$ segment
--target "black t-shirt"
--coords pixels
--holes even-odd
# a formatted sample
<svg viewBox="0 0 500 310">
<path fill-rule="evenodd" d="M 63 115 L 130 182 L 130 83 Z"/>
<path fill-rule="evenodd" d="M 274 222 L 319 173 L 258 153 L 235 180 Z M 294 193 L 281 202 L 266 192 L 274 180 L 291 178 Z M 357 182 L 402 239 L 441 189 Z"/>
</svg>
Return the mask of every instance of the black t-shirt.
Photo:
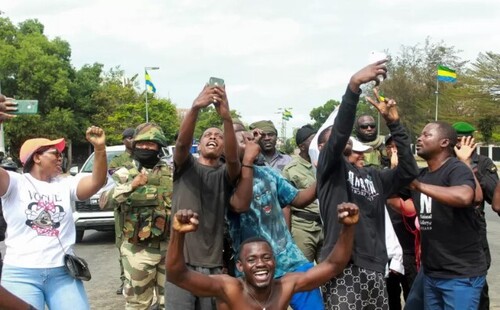
<svg viewBox="0 0 500 310">
<path fill-rule="evenodd" d="M 479 222 L 473 207 L 458 208 L 443 204 L 432 198 L 422 193 L 413 191 L 412 195 L 419 219 L 421 234 L 422 263 L 426 275 L 439 278 L 455 278 L 480 276 L 485 275 L 487 271 L 484 253 L 482 249 L 479 228 Z M 437 170 L 432 172 L 425 168 L 421 170 L 418 179 L 421 183 L 447 187 L 465 185 L 475 189 L 475 184 L 472 172 L 468 167 L 453 156 Z"/>
<path fill-rule="evenodd" d="M 200 215 L 198 231 L 187 234 L 185 238 L 184 254 L 186 263 L 195 266 L 209 268 L 222 267 L 223 242 L 224 226 L 224 216 L 229 203 L 229 196 L 232 191 L 225 164 L 218 167 L 205 166 L 201 164 L 190 154 L 189 157 L 183 165 L 174 171 L 174 187 L 172 205 L 172 214 L 174 214 L 180 209 L 190 209 Z"/>
</svg>

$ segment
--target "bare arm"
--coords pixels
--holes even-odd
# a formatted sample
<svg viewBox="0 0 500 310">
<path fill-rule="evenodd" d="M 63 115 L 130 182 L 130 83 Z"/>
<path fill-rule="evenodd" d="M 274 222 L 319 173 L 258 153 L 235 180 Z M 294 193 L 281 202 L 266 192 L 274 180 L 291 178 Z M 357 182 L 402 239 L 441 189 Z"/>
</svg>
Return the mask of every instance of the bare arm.
<svg viewBox="0 0 500 310">
<path fill-rule="evenodd" d="M 214 89 L 217 94 L 221 99 L 219 103 L 215 105 L 217 111 L 223 120 L 224 132 L 224 151 L 228 175 L 231 182 L 235 182 L 240 175 L 240 170 L 241 168 L 239 159 L 238 154 L 237 144 L 228 102 L 227 96 L 224 88 L 216 87 Z"/>
<path fill-rule="evenodd" d="M 35 309 L 30 306 L 30 305 L 14 295 L 1 286 L 0 287 L 0 309 L 8 310 L 31 309 Z"/>
<path fill-rule="evenodd" d="M 285 221 L 289 231 L 291 231 L 292 224 L 291 223 L 291 207 L 288 205 L 283 208 L 282 207 L 282 212 L 285 219 Z"/>
<path fill-rule="evenodd" d="M 224 299 L 224 275 L 214 275 L 208 276 L 204 274 L 191 270 L 186 267 L 183 251 L 185 234 L 197 230 L 198 222 L 198 215 L 190 210 L 179 210 L 173 217 L 173 221 L 171 234 L 167 252 L 166 266 L 167 280 L 172 283 L 180 287 L 189 291 L 195 295 L 202 297 L 215 297 Z"/>
<path fill-rule="evenodd" d="M 465 207 L 469 207 L 472 205 L 475 195 L 474 191 L 470 186 L 466 185 L 450 186 L 451 187 L 433 185 L 422 183 L 416 180 L 415 180 L 410 185 L 411 189 L 416 190 L 429 196 L 441 203 L 454 207 L 461 208 Z"/>
<path fill-rule="evenodd" d="M 0 123 L 16 116 L 5 113 L 6 112 L 15 111 L 17 108 L 17 103 L 11 102 L 12 98 L 8 98 L 1 94 L 0 95 Z M 10 178 L 6 170 L 0 167 L 0 196 L 3 196 L 6 192 L 8 188 L 10 182 Z"/>
<path fill-rule="evenodd" d="M 305 189 L 304 190 L 300 190 L 292 202 L 291 205 L 298 208 L 302 208 L 306 207 L 312 203 L 316 198 L 316 183 L 315 181 L 312 185 Z"/>
<path fill-rule="evenodd" d="M 180 127 L 179 135 L 176 142 L 174 156 L 173 160 L 176 167 L 182 166 L 189 156 L 192 144 L 194 132 L 199 111 L 201 109 L 208 106 L 215 100 L 222 100 L 219 96 L 215 94 L 214 88 L 207 85 L 205 85 L 203 89 L 193 103 L 192 107 L 185 116 Z"/>
<path fill-rule="evenodd" d="M 403 200 L 403 199 L 398 197 L 395 197 L 387 199 L 387 205 L 397 212 L 407 217 L 412 217 L 416 215 L 416 210 L 412 199 Z"/>
<path fill-rule="evenodd" d="M 6 193 L 10 183 L 10 177 L 8 173 L 5 169 L 1 168 L 0 169 L 0 196 L 2 196 Z"/>
<path fill-rule="evenodd" d="M 107 160 L 105 146 L 105 133 L 100 127 L 92 126 L 86 130 L 86 138 L 94 147 L 94 164 L 91 176 L 82 177 L 77 186 L 77 196 L 81 201 L 89 198 L 96 193 L 100 188 L 106 184 L 107 178 Z"/>
<path fill-rule="evenodd" d="M 307 291 L 316 288 L 341 273 L 351 258 L 354 238 L 355 226 L 359 219 L 358 208 L 355 204 L 349 203 L 343 203 L 338 206 L 338 215 L 339 219 L 343 224 L 340 235 L 335 246 L 325 261 L 322 262 L 304 273 L 291 273 L 290 279 L 286 276 L 284 277 L 283 281 L 294 281 L 295 283 L 294 292 Z"/>
<path fill-rule="evenodd" d="M 253 176 L 254 168 L 253 164 L 260 151 L 260 147 L 258 143 L 260 137 L 260 133 L 258 130 L 254 132 L 254 137 L 243 137 L 245 145 L 245 151 L 242 163 L 241 173 L 239 181 L 235 191 L 230 199 L 231 210 L 237 213 L 242 213 L 248 211 L 253 197 Z"/>
</svg>

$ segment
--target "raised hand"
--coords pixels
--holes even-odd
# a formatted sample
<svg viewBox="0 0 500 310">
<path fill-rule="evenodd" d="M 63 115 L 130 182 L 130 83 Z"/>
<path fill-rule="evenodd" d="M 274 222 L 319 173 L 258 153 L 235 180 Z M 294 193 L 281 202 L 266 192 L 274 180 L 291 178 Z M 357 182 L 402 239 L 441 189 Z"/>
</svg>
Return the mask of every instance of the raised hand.
<svg viewBox="0 0 500 310">
<path fill-rule="evenodd" d="M 17 116 L 13 115 L 7 113 L 5 112 L 10 112 L 18 110 L 17 109 L 17 103 L 13 102 L 11 98 L 5 97 L 4 95 L 0 94 L 0 123 L 2 122 L 13 118 Z"/>
<path fill-rule="evenodd" d="M 387 75 L 387 68 L 385 64 L 387 62 L 387 58 L 376 62 L 367 66 L 360 70 L 351 77 L 349 84 L 349 86 L 353 92 L 359 92 L 361 85 L 367 83 L 374 80 L 377 86 L 380 82 L 378 78 L 379 75 L 382 75 L 385 79 Z"/>
<path fill-rule="evenodd" d="M 366 98 L 370 103 L 371 105 L 375 107 L 388 123 L 394 122 L 399 120 L 399 114 L 396 106 L 397 104 L 395 100 L 387 98 L 382 98 L 379 96 L 378 89 L 374 87 L 373 91 L 376 99 L 367 96 Z"/>
<path fill-rule="evenodd" d="M 337 206 L 338 216 L 338 218 L 339 222 L 343 224 L 348 226 L 357 224 L 359 219 L 359 209 L 356 204 L 350 203 L 342 203 Z"/>
<path fill-rule="evenodd" d="M 199 222 L 198 218 L 198 214 L 191 210 L 187 210 L 183 209 L 178 211 L 173 217 L 172 228 L 176 231 L 182 233 L 186 233 L 196 231 L 198 227 Z"/>
<path fill-rule="evenodd" d="M 217 105 L 218 103 L 222 101 L 222 99 L 215 89 L 217 88 L 215 87 L 211 87 L 206 84 L 198 96 L 194 101 L 192 107 L 197 109 L 201 109 L 207 107 L 211 104 Z"/>
<path fill-rule="evenodd" d="M 477 146 L 477 143 L 475 143 L 474 138 L 470 136 L 464 137 L 466 136 L 462 136 L 461 139 L 460 143 L 460 147 L 455 146 L 454 148 L 455 152 L 456 155 L 459 160 L 463 162 L 470 163 L 471 158 L 473 153 Z"/>
<path fill-rule="evenodd" d="M 106 142 L 104 130 L 96 126 L 92 126 L 87 128 L 86 135 L 86 139 L 93 145 L 95 150 L 103 150 L 105 147 L 105 140 Z"/>
<path fill-rule="evenodd" d="M 253 163 L 261 151 L 260 147 L 259 142 L 261 138 L 262 131 L 259 129 L 254 129 L 251 134 L 246 135 L 244 136 L 245 144 L 244 162 L 248 162 Z"/>
<path fill-rule="evenodd" d="M 391 169 L 397 167 L 398 165 L 398 159 L 397 152 L 397 148 L 393 148 L 392 151 L 390 159 L 390 165 Z"/>
<path fill-rule="evenodd" d="M 222 118 L 227 120 L 231 119 L 231 115 L 228 102 L 227 95 L 225 91 L 225 85 L 221 86 L 212 87 L 216 95 L 216 102 L 214 102 L 214 105 L 217 112 Z"/>
</svg>

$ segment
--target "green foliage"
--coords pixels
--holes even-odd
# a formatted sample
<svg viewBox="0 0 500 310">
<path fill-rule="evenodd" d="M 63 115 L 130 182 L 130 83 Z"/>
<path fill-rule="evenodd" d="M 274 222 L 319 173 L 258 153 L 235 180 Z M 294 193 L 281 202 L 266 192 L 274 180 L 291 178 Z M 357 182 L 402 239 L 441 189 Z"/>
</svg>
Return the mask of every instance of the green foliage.
<svg viewBox="0 0 500 310">
<path fill-rule="evenodd" d="M 319 107 L 315 108 L 312 109 L 309 115 L 315 122 L 311 125 L 317 130 L 318 130 L 326 120 L 333 110 L 339 105 L 340 105 L 340 102 L 335 100 L 328 100 L 325 104 Z"/>
<path fill-rule="evenodd" d="M 37 99 L 39 103 L 39 115 L 21 115 L 4 125 L 6 134 L 6 145 L 10 146 L 13 155 L 17 154 L 20 146 L 26 139 L 35 137 L 66 138 L 76 147 L 89 144 L 85 139 L 85 131 L 88 126 L 93 125 L 101 126 L 107 134 L 109 144 L 121 144 L 121 132 L 128 127 L 134 127 L 145 121 L 145 98 L 137 88 L 137 74 L 130 78 L 126 78 L 123 71 L 118 66 L 103 73 L 103 64 L 85 65 L 76 71 L 71 64 L 71 48 L 67 42 L 59 38 L 49 40 L 44 34 L 44 26 L 38 20 L 26 20 L 15 27 L 8 18 L 0 18 L 0 80 L 2 87 L 2 93 L 17 99 Z M 158 99 L 151 96 L 148 100 L 149 104 L 150 120 L 159 124 L 172 142 L 179 123 L 175 106 L 168 100 Z"/>
<path fill-rule="evenodd" d="M 386 97 L 393 98 L 397 101 L 401 119 L 413 139 L 418 135 L 427 122 L 434 121 L 436 102 L 436 85 L 437 65 L 442 64 L 457 70 L 458 82 L 453 84 L 447 83 L 439 83 L 439 101 L 438 120 L 451 121 L 458 116 L 456 112 L 459 104 L 463 106 L 465 97 L 457 91 L 463 84 L 465 62 L 458 57 L 459 51 L 453 47 L 447 46 L 442 42 L 433 42 L 428 38 L 424 43 L 411 46 L 402 46 L 398 55 L 393 56 L 388 64 L 389 76 L 380 86 Z"/>
<path fill-rule="evenodd" d="M 479 123 L 478 124 L 478 128 L 483 138 L 483 139 L 486 143 L 490 143 L 491 139 L 492 139 L 493 133 L 494 128 L 498 123 L 499 118 L 493 115 L 488 115 L 481 118 Z"/>
<path fill-rule="evenodd" d="M 215 127 L 223 129 L 223 122 L 221 118 L 214 107 L 211 104 L 209 107 L 201 109 L 198 115 L 197 123 L 195 128 L 194 135 L 194 139 L 199 139 L 205 130 L 212 127 Z M 239 113 L 235 110 L 231 110 L 231 118 L 240 118 Z"/>
<path fill-rule="evenodd" d="M 476 60 L 476 62 L 472 64 L 472 68 L 469 72 L 478 82 L 474 84 L 483 94 L 487 94 L 491 96 L 493 100 L 497 101 L 500 100 L 500 54 L 491 52 L 487 52 L 485 53 L 480 53 Z"/>
<path fill-rule="evenodd" d="M 428 38 L 424 43 L 411 46 L 402 46 L 398 53 L 390 56 L 390 61 L 388 65 L 388 78 L 380 85 L 380 91 L 384 93 L 385 97 L 396 99 L 402 122 L 408 130 L 413 140 L 418 135 L 425 124 L 435 119 L 436 113 L 437 67 L 440 63 L 456 70 L 458 77 L 456 83 L 439 83 L 438 119 L 451 123 L 459 121 L 465 121 L 476 124 L 485 138 L 497 142 L 495 133 L 498 127 L 500 116 L 500 54 L 490 52 L 480 53 L 475 62 L 467 69 L 467 62 L 462 60 L 458 55 L 460 51 L 452 46 L 448 46 L 442 42 L 433 42 Z M 329 101 L 324 105 L 312 110 L 309 116 L 317 122 L 313 125 L 318 128 L 325 120 L 334 108 L 334 104 Z M 358 106 L 357 115 L 368 114 L 377 119 L 378 115 L 377 111 L 362 97 Z M 363 94 L 373 97 L 372 90 L 374 84 L 365 84 L 363 88 Z M 380 131 L 383 135 L 387 129 L 381 125 Z"/>
<path fill-rule="evenodd" d="M 296 143 L 295 138 L 289 138 L 287 139 L 286 139 L 285 143 L 281 144 L 279 151 L 281 151 L 283 153 L 290 155 L 294 154 L 294 152 L 297 146 Z"/>
</svg>

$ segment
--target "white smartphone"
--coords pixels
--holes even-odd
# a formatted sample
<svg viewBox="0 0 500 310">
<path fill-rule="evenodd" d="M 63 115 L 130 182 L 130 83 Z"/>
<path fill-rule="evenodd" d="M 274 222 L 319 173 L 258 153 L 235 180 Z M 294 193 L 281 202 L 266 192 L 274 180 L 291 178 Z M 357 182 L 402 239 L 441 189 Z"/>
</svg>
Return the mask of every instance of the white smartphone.
<svg viewBox="0 0 500 310">
<path fill-rule="evenodd" d="M 381 60 L 388 59 L 387 55 L 383 52 L 377 51 L 371 51 L 368 59 L 369 64 L 371 64 Z M 378 78 L 379 82 L 382 82 L 384 79 L 385 78 L 381 75 L 379 75 Z"/>
</svg>

